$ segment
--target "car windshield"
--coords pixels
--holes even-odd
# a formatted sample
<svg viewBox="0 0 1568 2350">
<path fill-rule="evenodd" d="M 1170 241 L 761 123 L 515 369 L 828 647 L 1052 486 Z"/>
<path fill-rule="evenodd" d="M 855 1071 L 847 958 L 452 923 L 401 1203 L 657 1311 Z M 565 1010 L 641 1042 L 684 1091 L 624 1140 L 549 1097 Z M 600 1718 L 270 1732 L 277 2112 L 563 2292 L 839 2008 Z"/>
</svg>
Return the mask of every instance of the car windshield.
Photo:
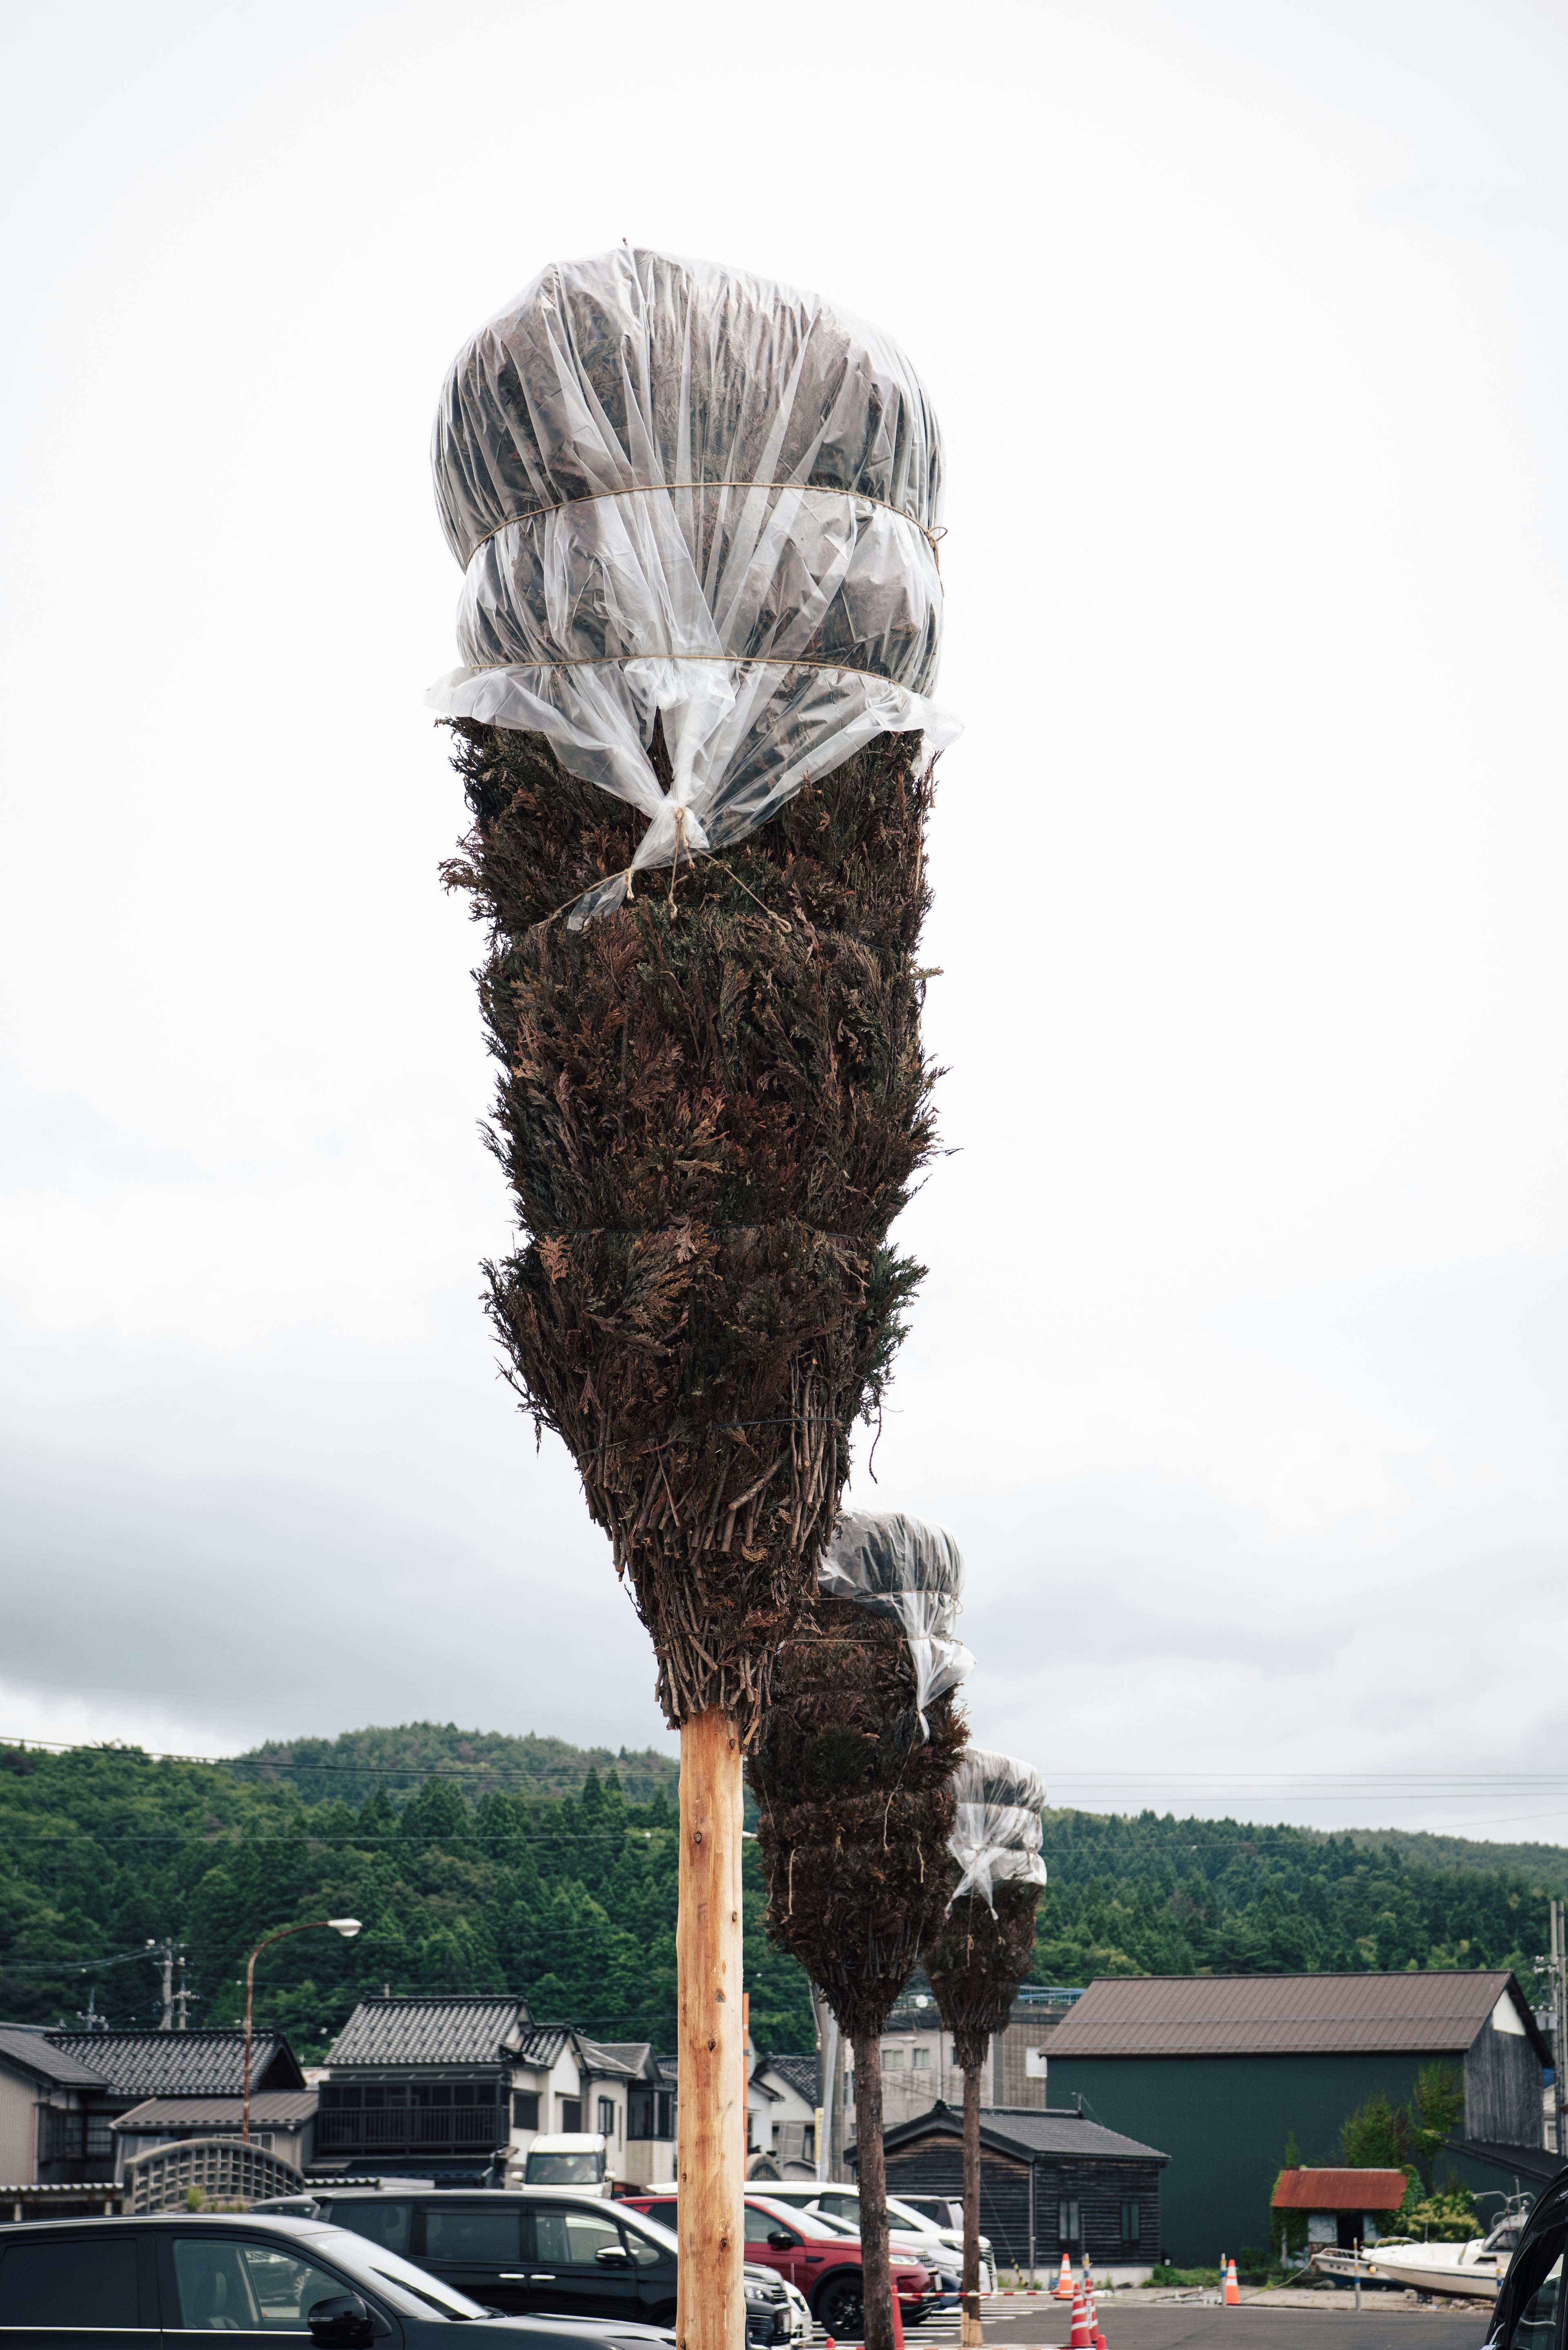
<svg viewBox="0 0 1568 2350">
<path fill-rule="evenodd" d="M 567 2152 L 529 2153 L 525 2168 L 525 2183 L 576 2186 L 599 2184 L 603 2178 L 603 2157 L 596 2152 Z"/>
<path fill-rule="evenodd" d="M 490 2314 L 485 2307 L 398 2254 L 346 2230 L 335 2227 L 323 2230 L 307 2240 L 320 2246 L 322 2252 L 374 2291 L 383 2293 L 403 2316 L 425 2317 L 430 2310 L 456 2322 L 483 2318 Z"/>
</svg>

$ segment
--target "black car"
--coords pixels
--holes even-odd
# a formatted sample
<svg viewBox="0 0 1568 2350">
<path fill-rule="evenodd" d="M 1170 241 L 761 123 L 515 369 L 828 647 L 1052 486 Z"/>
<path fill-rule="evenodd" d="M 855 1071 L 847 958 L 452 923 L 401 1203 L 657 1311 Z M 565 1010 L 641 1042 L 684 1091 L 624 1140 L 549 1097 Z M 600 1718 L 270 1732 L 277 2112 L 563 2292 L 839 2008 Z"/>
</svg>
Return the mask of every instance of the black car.
<svg viewBox="0 0 1568 2350">
<path fill-rule="evenodd" d="M 320 2350 L 456 2350 L 452 2325 L 479 2320 L 523 2350 L 674 2350 L 672 2334 L 627 2319 L 596 2323 L 502 2315 L 366 2236 L 312 2219 L 282 2216 L 164 2214 L 10 2225 L 0 2229 L 0 2343 L 7 2350 L 172 2350 L 207 2334 L 220 2335 L 228 2350 L 308 2339 Z"/>
<path fill-rule="evenodd" d="M 1561 2350 L 1564 2313 L 1568 2303 L 1563 2292 L 1564 2260 L 1568 2248 L 1568 2168 L 1558 2171 L 1536 2199 L 1500 2287 L 1493 2321 L 1488 2335 L 1487 2350 Z"/>
<path fill-rule="evenodd" d="M 549 2191 L 400 2189 L 389 2181 L 380 2189 L 316 2189 L 306 2197 L 282 2199 L 265 2209 L 312 2215 L 400 2253 L 479 2302 L 504 2312 L 672 2324 L 676 2309 L 678 2239 L 662 2222 L 599 2197 Z M 788 2295 L 780 2278 L 765 2267 L 747 2266 L 744 2278 L 747 2350 L 786 2345 L 790 2331 Z"/>
</svg>

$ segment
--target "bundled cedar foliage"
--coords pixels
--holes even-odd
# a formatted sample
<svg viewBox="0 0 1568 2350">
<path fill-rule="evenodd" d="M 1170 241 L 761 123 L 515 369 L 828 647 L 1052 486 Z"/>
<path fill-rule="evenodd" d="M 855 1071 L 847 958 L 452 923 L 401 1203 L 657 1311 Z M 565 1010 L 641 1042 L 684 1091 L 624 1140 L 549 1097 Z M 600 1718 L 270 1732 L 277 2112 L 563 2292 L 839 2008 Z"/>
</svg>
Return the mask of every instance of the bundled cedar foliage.
<svg viewBox="0 0 1568 2350">
<path fill-rule="evenodd" d="M 959 1760 L 954 1777 L 955 1816 L 949 1880 L 955 1891 L 950 1908 L 922 1952 L 923 1963 L 963 2077 L 964 2238 L 962 2279 L 964 2340 L 979 2340 L 980 2076 L 992 2036 L 1005 2031 L 1018 1989 L 1032 1970 L 1037 1905 L 1045 1873 L 1040 1856 L 1045 1786 L 1031 1765 L 971 1748 Z"/>
<path fill-rule="evenodd" d="M 502 1069 L 492 1142 L 516 1197 L 524 1245 L 489 1271 L 491 1312 L 527 1409 L 565 1440 L 656 1644 L 661 1701 L 672 1724 L 721 1706 L 750 1734 L 764 1700 L 767 1662 L 809 1593 L 846 1471 L 849 1424 L 876 1407 L 920 1268 L 887 1246 L 888 1231 L 933 1141 L 916 945 L 927 905 L 922 840 L 932 781 L 916 768 L 917 736 L 885 733 L 784 805 L 765 827 L 722 851 L 661 873 L 612 914 L 574 931 L 556 914 L 582 892 L 628 867 L 642 822 L 634 807 L 565 771 L 544 736 L 461 719 L 452 723 L 473 826 L 446 879 L 470 892 L 491 946 L 478 980 L 491 1045 Z M 670 765 L 657 722 L 649 757 L 666 786 Z"/>
<path fill-rule="evenodd" d="M 852 1599 L 819 1596 L 775 1658 L 771 1701 L 746 1770 L 760 1807 L 758 1841 L 769 1887 L 767 1932 L 806 1968 L 854 2048 L 867 2350 L 889 2350 L 892 2318 L 881 2138 L 880 2033 L 924 1944 L 939 1927 L 951 1881 L 946 1854 L 956 1810 L 950 1775 L 968 1732 L 950 1688 L 919 1709 L 916 1670 L 898 1619 Z"/>
</svg>

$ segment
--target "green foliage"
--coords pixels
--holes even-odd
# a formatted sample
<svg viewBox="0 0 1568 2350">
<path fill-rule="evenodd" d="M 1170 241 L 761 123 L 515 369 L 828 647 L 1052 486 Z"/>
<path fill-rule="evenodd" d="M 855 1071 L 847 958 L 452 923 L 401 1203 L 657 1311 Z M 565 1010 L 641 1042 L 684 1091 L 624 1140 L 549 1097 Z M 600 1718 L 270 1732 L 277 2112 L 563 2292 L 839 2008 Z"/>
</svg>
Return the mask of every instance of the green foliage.
<svg viewBox="0 0 1568 2350">
<path fill-rule="evenodd" d="M 1198 2289 L 1217 2287 L 1222 2282 L 1220 2272 L 1217 2267 L 1181 2268 L 1158 2263 L 1153 2266 L 1150 2284 L 1157 2287 Z"/>
<path fill-rule="evenodd" d="M 1393 2106 L 1386 2092 L 1380 2087 L 1373 2091 L 1343 2122 L 1340 2132 L 1340 2157 L 1344 2164 L 1355 2168 L 1401 2168 L 1408 2158 L 1409 2118 L 1407 2108 Z"/>
<path fill-rule="evenodd" d="M 296 1937 L 265 1952 L 258 1967 L 258 2015 L 312 2056 L 366 1990 L 521 1988 L 542 2020 L 570 2020 L 601 2034 L 674 2044 L 676 1857 L 673 1759 L 658 1753 L 597 1760 L 557 1741 L 497 1738 L 419 1724 L 258 1750 L 262 1768 L 156 1761 L 134 1748 L 81 1747 L 63 1755 L 0 1748 L 0 2013 L 22 2021 L 71 2022 L 88 2000 L 111 2018 L 154 2020 L 155 1968 L 140 1953 L 148 1939 L 171 1933 L 187 1942 L 195 2022 L 228 2023 L 241 2013 L 244 1955 L 263 1932 L 298 1919 L 353 1913 L 366 1921 L 357 1943 L 326 1933 Z M 1095 1972 L 1187 1972 L 1449 1964 L 1528 1969 L 1545 1939 L 1544 1902 L 1527 1879 L 1499 1871 L 1433 1869 L 1343 1838 L 1223 1823 L 1061 1814 L 1046 1817 L 1051 1882 L 1042 1899 L 1033 1971 L 1043 1981 L 1085 1982 Z M 755 1845 L 746 1846 L 745 1977 L 758 2044 L 782 2050 L 813 2046 L 810 2006 L 799 1968 L 764 1940 Z M 1430 2159 L 1459 2085 L 1428 2067 L 1407 2120 L 1407 2162 Z"/>
<path fill-rule="evenodd" d="M 600 1776 L 586 1761 L 574 1794 L 488 1792 L 470 1803 L 461 1780 L 411 1775 L 430 1752 L 428 1725 L 417 1725 L 400 1755 L 390 1732 L 364 1733 L 408 1784 L 374 1776 L 362 1800 L 303 1799 L 293 1774 L 154 1760 L 134 1749 L 99 1748 L 21 1757 L 30 1768 L 0 1767 L 0 2012 L 20 2020 L 72 2022 L 93 1990 L 99 2012 L 127 2022 L 155 2020 L 156 1967 L 136 1952 L 151 1936 L 174 1935 L 187 1943 L 194 2022 L 231 2024 L 242 2014 L 244 1957 L 264 1932 L 298 1919 L 356 1914 L 365 1929 L 352 1944 L 327 1932 L 294 1937 L 264 1954 L 257 1971 L 257 2020 L 284 2029 L 307 2061 L 368 1991 L 524 1990 L 539 2021 L 571 2021 L 599 2035 L 675 2043 L 676 1815 L 661 1785 L 642 1804 L 628 1802 L 616 1768 Z M 763 1890 L 747 1846 L 745 1960 L 754 2034 L 762 2047 L 809 2049 L 814 2031 L 804 1978 L 762 1936 Z M 449 1757 L 438 1752 L 425 1769 L 445 1769 Z"/>
<path fill-rule="evenodd" d="M 1420 1968 L 1513 1968 L 1528 1978 L 1532 1956 L 1546 1945 L 1545 1897 L 1539 1882 L 1506 1869 L 1441 1868 L 1408 1859 L 1396 1840 L 1373 1850 L 1361 1839 L 1289 1827 L 1142 1814 L 1134 1818 L 1063 1811 L 1044 1815 L 1050 1884 L 1041 1901 L 1034 1964 L 1036 1980 L 1067 1985 L 1085 1983 L 1097 1974 L 1379 1971 Z"/>
<path fill-rule="evenodd" d="M 1407 2199 L 1396 2219 L 1389 2221 L 1383 2233 L 1421 2241 L 1464 2241 L 1485 2231 L 1469 2189 L 1451 2178 L 1441 2191 L 1430 2196 L 1417 2194 Z"/>
</svg>

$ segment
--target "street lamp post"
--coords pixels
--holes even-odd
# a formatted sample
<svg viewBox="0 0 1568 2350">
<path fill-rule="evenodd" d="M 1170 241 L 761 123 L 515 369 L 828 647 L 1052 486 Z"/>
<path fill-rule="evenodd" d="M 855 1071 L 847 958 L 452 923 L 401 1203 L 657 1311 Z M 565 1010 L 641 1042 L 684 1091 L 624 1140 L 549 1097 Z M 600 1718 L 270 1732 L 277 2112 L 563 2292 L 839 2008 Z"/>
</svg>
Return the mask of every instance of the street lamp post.
<svg viewBox="0 0 1568 2350">
<path fill-rule="evenodd" d="M 330 1929 L 350 1940 L 361 1930 L 361 1920 L 345 1918 L 306 1922 L 284 1929 L 264 1938 L 252 1950 L 247 1960 L 244 2043 L 242 2143 L 250 2143 L 251 2067 L 252 2058 L 254 1982 L 255 1961 L 261 1951 L 278 1940 L 302 1931 Z"/>
</svg>

